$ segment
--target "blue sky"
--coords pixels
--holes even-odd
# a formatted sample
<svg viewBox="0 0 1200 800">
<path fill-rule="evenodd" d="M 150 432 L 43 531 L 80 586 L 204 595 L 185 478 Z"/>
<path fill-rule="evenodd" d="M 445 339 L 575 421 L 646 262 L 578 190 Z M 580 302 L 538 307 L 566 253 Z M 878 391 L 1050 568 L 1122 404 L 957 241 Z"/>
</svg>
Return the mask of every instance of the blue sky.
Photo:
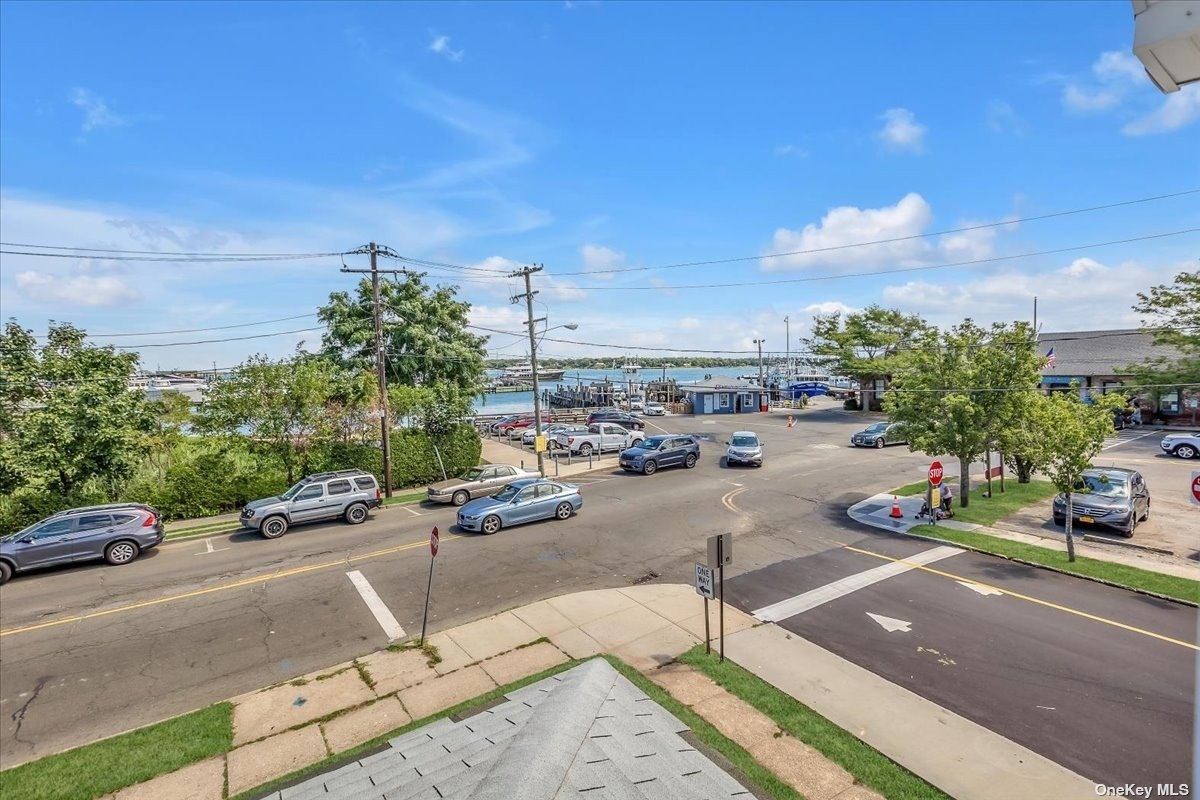
<svg viewBox="0 0 1200 800">
<path fill-rule="evenodd" d="M 951 268 L 859 278 L 848 274 L 994 258 L 1199 227 L 1200 194 L 1048 220 L 786 258 L 755 258 L 767 253 L 835 247 L 1009 220 L 1200 187 L 1200 85 L 1166 97 L 1154 88 L 1131 53 L 1133 16 L 1128 3 L 841 3 L 129 4 L 99 4 L 5 3 L 0 9 L 0 233 L 4 242 L 163 251 L 297 253 L 343 251 L 374 240 L 408 256 L 496 270 L 539 261 L 539 313 L 581 326 L 570 338 L 611 344 L 749 350 L 756 336 L 782 351 L 786 314 L 795 350 L 814 311 L 860 308 L 874 301 L 923 313 L 933 322 L 1028 318 L 1035 293 L 1046 331 L 1134 326 L 1134 293 L 1195 265 L 1200 234 Z M 70 320 L 96 334 L 207 328 L 305 314 L 350 282 L 337 258 L 240 264 L 171 264 L 3 255 L 0 260 L 1 311 L 42 332 L 48 319 Z M 320 333 L 302 332 L 260 339 L 143 349 L 148 367 L 230 366 L 256 351 L 279 356 Z M 461 288 L 478 324 L 516 331 L 523 312 L 507 301 L 515 282 L 477 271 Z M 303 319 L 221 332 L 106 338 L 121 344 L 164 343 L 293 330 L 316 323 Z M 741 257 L 748 260 L 704 267 L 607 273 L 603 270 Z M 671 288 L 680 285 L 814 278 L 830 280 L 712 289 Z M 520 339 L 496 336 L 496 354 L 521 356 Z M 547 342 L 548 354 L 617 352 Z"/>
</svg>

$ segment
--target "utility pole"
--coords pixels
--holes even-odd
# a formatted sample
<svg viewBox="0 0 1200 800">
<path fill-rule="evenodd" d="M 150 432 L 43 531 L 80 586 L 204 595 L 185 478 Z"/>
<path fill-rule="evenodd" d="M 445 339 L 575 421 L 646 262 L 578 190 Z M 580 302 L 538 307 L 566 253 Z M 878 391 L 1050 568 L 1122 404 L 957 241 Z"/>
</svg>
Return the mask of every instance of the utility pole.
<svg viewBox="0 0 1200 800">
<path fill-rule="evenodd" d="M 403 274 L 407 271 L 400 269 L 391 269 L 379 270 L 377 262 L 378 253 L 396 256 L 388 247 L 379 248 L 373 241 L 364 248 L 359 248 L 351 252 L 358 254 L 367 253 L 370 258 L 370 270 L 343 268 L 339 271 L 346 273 L 370 273 L 372 282 L 373 314 L 377 378 L 380 398 L 381 434 L 381 444 L 384 478 L 383 484 L 386 497 L 392 497 L 391 474 L 390 421 L 387 392 L 386 363 L 386 350 L 383 334 L 383 325 L 380 288 L 380 273 Z"/>
<path fill-rule="evenodd" d="M 526 300 L 527 316 L 527 321 L 530 349 L 530 361 L 532 373 L 533 390 L 535 443 L 542 434 L 541 425 L 541 405 L 539 393 L 538 367 L 536 349 L 535 323 L 542 320 L 534 318 L 533 299 L 536 292 L 531 289 L 531 275 L 541 270 L 542 266 L 530 266 L 518 270 L 509 277 L 523 277 L 525 284 L 525 293 L 513 296 L 510 300 L 515 304 L 522 299 Z M 538 471 L 541 476 L 545 478 L 544 451 L 537 449 L 537 459 Z"/>
<path fill-rule="evenodd" d="M 785 337 L 786 341 L 785 346 L 785 381 L 790 380 L 791 371 L 790 360 L 790 323 L 789 316 L 785 315 L 784 319 L 785 325 Z"/>
<path fill-rule="evenodd" d="M 759 386 L 762 387 L 764 382 L 762 352 L 762 345 L 765 341 L 765 339 L 758 338 L 753 340 L 758 347 L 758 356 L 759 378 Z"/>
<path fill-rule="evenodd" d="M 371 270 L 377 375 L 379 388 L 382 451 L 385 494 L 387 498 L 392 498 L 390 436 L 390 419 L 388 402 L 386 368 L 387 364 L 383 334 L 380 288 L 380 278 L 377 261 L 378 248 L 374 242 L 368 244 Z"/>
</svg>

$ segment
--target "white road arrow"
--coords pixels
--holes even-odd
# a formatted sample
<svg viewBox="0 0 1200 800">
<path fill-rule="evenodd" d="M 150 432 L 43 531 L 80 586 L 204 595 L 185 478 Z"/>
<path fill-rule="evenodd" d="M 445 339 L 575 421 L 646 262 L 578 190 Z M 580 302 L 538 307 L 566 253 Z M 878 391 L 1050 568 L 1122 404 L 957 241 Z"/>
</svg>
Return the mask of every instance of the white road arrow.
<svg viewBox="0 0 1200 800">
<path fill-rule="evenodd" d="M 882 627 L 889 632 L 910 632 L 912 623 L 884 616 L 866 612 L 868 616 Z"/>
<path fill-rule="evenodd" d="M 994 595 L 1003 595 L 1003 592 L 994 588 L 967 581 L 958 580 L 957 583 L 980 594 L 985 596 Z"/>
</svg>

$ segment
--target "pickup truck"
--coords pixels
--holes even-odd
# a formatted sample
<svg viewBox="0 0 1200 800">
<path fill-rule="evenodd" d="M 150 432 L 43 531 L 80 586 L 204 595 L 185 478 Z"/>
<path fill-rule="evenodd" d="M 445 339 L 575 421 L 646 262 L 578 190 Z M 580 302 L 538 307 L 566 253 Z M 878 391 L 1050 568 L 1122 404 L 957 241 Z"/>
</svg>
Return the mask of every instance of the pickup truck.
<svg viewBox="0 0 1200 800">
<path fill-rule="evenodd" d="M 594 452 L 601 453 L 607 451 L 621 451 L 633 446 L 645 438 L 643 433 L 639 431 L 631 432 L 618 425 L 607 423 L 589 425 L 587 434 L 575 433 L 557 433 L 555 440 L 558 447 L 572 453 L 587 456 Z"/>
</svg>

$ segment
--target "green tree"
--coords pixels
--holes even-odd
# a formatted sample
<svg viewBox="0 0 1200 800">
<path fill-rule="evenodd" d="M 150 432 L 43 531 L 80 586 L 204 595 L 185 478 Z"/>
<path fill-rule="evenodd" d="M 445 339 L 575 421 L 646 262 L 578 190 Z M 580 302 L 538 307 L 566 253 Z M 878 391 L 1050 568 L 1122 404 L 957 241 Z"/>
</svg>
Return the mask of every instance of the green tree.
<svg viewBox="0 0 1200 800">
<path fill-rule="evenodd" d="M 148 438 L 149 451 L 148 458 L 150 465 L 161 479 L 169 466 L 172 454 L 183 441 L 185 428 L 192 421 L 191 403 L 187 395 L 174 391 L 162 392 L 160 397 L 148 403 L 155 417 L 154 428 Z"/>
<path fill-rule="evenodd" d="M 10 319 L 0 337 L 0 485 L 5 494 L 21 486 L 46 486 L 65 498 L 92 481 L 102 484 L 105 495 L 115 497 L 120 484 L 130 476 L 148 449 L 147 435 L 154 430 L 154 415 L 143 393 L 130 391 L 128 383 L 139 361 L 135 354 L 119 353 L 113 348 L 87 345 L 85 332 L 68 324 L 50 325 L 46 344 L 39 347 L 32 333 Z"/>
<path fill-rule="evenodd" d="M 930 329 L 912 347 L 893 359 L 891 386 L 885 395 L 884 407 L 894 421 L 901 422 L 911 449 L 932 455 L 948 454 L 958 458 L 960 470 L 959 502 L 962 507 L 969 506 L 969 471 L 971 462 L 995 448 L 1005 427 L 1020 424 L 1021 394 L 1036 392 L 1040 362 L 1033 343 L 1033 331 L 1027 323 L 996 323 L 986 330 L 968 319 L 944 334 Z"/>
<path fill-rule="evenodd" d="M 1144 388 L 1157 403 L 1168 387 L 1200 386 L 1200 272 L 1180 272 L 1171 285 L 1158 285 L 1151 288 L 1148 293 L 1138 293 L 1138 302 L 1132 307 L 1143 316 L 1142 325 L 1152 332 L 1156 344 L 1174 348 L 1177 352 L 1172 356 L 1159 356 L 1141 364 L 1130 365 L 1127 369 L 1133 377 L 1131 382 L 1134 388 Z"/>
<path fill-rule="evenodd" d="M 854 378 L 860 384 L 864 410 L 870 407 L 873 382 L 877 379 L 889 377 L 893 371 L 897 357 L 927 335 L 931 327 L 918 315 L 909 315 L 895 309 L 886 309 L 877 305 L 871 305 L 862 311 L 844 314 L 840 312 L 814 316 L 812 335 L 803 340 L 816 361 L 824 364 L 834 371 Z"/>
<path fill-rule="evenodd" d="M 197 428 L 203 432 L 233 437 L 244 437 L 270 448 L 282 461 L 289 483 L 294 482 L 298 471 L 307 472 L 309 451 L 327 431 L 327 409 L 336 379 L 337 367 L 327 359 L 298 354 L 288 359 L 276 361 L 260 355 L 247 360 L 226 379 L 215 383 L 209 389 L 197 419 Z"/>
<path fill-rule="evenodd" d="M 1105 438 L 1113 431 L 1113 410 L 1123 406 L 1123 399 L 1115 393 L 1094 398 L 1091 404 L 1083 403 L 1076 388 L 1069 392 L 1055 392 L 1048 396 L 1038 395 L 1036 401 L 1028 408 L 1025 423 L 1032 433 L 1025 454 L 1040 472 L 1046 475 L 1065 496 L 1067 503 L 1065 519 L 1069 561 L 1075 561 L 1073 534 L 1073 497 L 1081 485 L 1082 473 L 1091 466 L 1091 460 L 1101 452 Z"/>
<path fill-rule="evenodd" d="M 447 286 L 431 287 L 425 284 L 420 274 L 408 273 L 399 281 L 385 281 L 381 287 L 381 301 L 389 383 L 405 386 L 453 386 L 470 395 L 477 394 L 485 381 L 486 338 L 471 334 L 468 329 L 470 304 L 456 299 L 456 288 Z M 319 318 L 328 327 L 323 339 L 324 353 L 341 365 L 362 369 L 375 369 L 375 347 L 371 280 L 363 278 L 352 297 L 348 292 L 332 292 L 327 304 L 319 309 Z"/>
</svg>

